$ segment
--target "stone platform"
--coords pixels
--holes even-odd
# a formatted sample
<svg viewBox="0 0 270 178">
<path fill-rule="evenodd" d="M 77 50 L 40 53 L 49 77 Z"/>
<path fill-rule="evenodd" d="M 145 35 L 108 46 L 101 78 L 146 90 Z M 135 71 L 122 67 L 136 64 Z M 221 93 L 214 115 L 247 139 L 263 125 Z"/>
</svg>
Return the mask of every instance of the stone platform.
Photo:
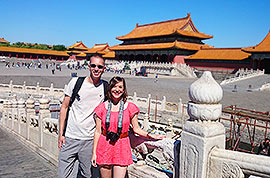
<svg viewBox="0 0 270 178">
<path fill-rule="evenodd" d="M 12 134 L 0 125 L 0 177 L 3 178 L 30 178 L 34 177 L 47 178 L 53 178 L 57 177 L 57 168 L 39 155 L 28 148 L 18 139 L 18 137 Z"/>
</svg>

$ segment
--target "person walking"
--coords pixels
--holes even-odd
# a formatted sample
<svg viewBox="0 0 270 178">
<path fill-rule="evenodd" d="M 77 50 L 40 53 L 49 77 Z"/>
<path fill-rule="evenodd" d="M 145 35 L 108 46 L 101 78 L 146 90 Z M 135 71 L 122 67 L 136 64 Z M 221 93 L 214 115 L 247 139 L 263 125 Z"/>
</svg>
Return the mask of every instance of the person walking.
<svg viewBox="0 0 270 178">
<path fill-rule="evenodd" d="M 127 91 L 125 79 L 117 76 L 112 78 L 109 83 L 107 95 L 108 100 L 100 104 L 96 107 L 94 111 L 95 113 L 96 129 L 94 137 L 94 141 L 92 157 L 92 165 L 96 167 L 99 166 L 101 175 L 102 178 L 110 178 L 112 173 L 111 172 L 113 166 L 113 178 L 124 178 L 127 170 L 127 166 L 133 164 L 130 142 L 128 135 L 129 125 L 130 127 L 130 122 L 135 133 L 141 136 L 154 139 L 162 139 L 166 136 L 162 135 L 154 135 L 147 132 L 141 129 L 138 122 L 138 118 L 139 108 L 134 104 L 130 102 L 127 102 Z"/>
<path fill-rule="evenodd" d="M 93 118 L 94 111 L 95 107 L 101 103 L 104 99 L 105 88 L 106 82 L 100 79 L 105 69 L 105 62 L 103 58 L 99 56 L 94 56 L 90 58 L 90 62 L 89 66 L 90 76 L 85 78 L 82 82 L 80 87 L 78 93 L 73 101 L 71 101 L 73 97 L 72 95 L 77 85 L 78 78 L 73 78 L 66 87 L 64 92 L 65 96 L 60 110 L 58 147 L 60 151 L 59 155 L 58 172 L 58 178 L 76 177 L 73 175 L 78 171 L 74 169 L 75 161 L 79 161 L 79 175 L 87 178 L 91 177 L 91 160 L 92 154 L 93 140 L 95 129 L 95 122 Z M 70 107 L 70 102 L 73 104 Z"/>
</svg>

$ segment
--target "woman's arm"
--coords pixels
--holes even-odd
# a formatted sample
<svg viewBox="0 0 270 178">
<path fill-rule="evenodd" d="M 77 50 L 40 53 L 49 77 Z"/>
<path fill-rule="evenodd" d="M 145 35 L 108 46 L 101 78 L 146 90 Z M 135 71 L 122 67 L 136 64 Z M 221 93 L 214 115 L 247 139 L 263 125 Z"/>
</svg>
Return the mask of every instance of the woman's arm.
<svg viewBox="0 0 270 178">
<path fill-rule="evenodd" d="M 98 116 L 94 115 L 96 116 L 95 118 L 96 124 L 96 128 L 94 136 L 93 146 L 92 157 L 91 161 L 93 166 L 96 167 L 97 167 L 96 160 L 96 152 L 98 141 L 100 137 L 101 133 L 101 120 Z"/>
<path fill-rule="evenodd" d="M 147 138 L 157 139 L 160 140 L 166 137 L 165 135 L 157 135 L 149 133 L 140 128 L 138 121 L 138 114 L 136 114 L 131 118 L 131 122 L 134 132 L 139 135 Z"/>
</svg>

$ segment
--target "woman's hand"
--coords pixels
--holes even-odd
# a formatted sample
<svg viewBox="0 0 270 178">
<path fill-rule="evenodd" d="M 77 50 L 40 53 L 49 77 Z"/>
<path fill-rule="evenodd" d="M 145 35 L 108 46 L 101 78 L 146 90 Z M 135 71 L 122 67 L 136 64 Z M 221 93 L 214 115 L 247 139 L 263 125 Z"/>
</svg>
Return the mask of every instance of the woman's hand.
<svg viewBox="0 0 270 178">
<path fill-rule="evenodd" d="M 97 167 L 96 160 L 96 154 L 93 154 L 92 156 L 91 163 L 92 161 L 92 166 Z"/>
<path fill-rule="evenodd" d="M 149 133 L 148 136 L 150 138 L 158 140 L 163 140 L 161 139 L 166 138 L 166 136 L 164 135 L 157 135 Z"/>
</svg>

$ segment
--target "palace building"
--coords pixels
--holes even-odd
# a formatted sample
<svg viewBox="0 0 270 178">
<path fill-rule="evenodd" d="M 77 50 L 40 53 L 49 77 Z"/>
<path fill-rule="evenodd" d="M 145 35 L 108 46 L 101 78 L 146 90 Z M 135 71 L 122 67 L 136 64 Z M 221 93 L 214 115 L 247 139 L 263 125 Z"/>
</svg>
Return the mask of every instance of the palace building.
<svg viewBox="0 0 270 178">
<path fill-rule="evenodd" d="M 76 56 L 74 57 L 78 60 L 87 59 L 85 60 L 90 60 L 90 57 L 94 55 L 99 55 L 105 58 L 106 59 L 114 59 L 115 56 L 114 53 L 109 47 L 108 43 L 102 44 L 96 44 L 91 48 L 86 47 L 86 45 L 85 45 L 80 41 L 71 46 L 66 49 L 68 49 L 67 53 L 72 56 Z"/>
<path fill-rule="evenodd" d="M 252 64 L 253 69 L 261 69 L 259 70 L 265 69 L 265 73 L 270 73 L 270 31 L 269 31 L 265 38 L 264 38 L 262 42 L 257 45 L 252 47 L 242 48 L 242 50 L 250 54 L 251 54 Z"/>
<path fill-rule="evenodd" d="M 121 44 L 109 48 L 115 52 L 115 58 L 119 60 L 138 61 L 145 61 L 168 62 L 173 62 L 176 56 L 188 56 L 195 53 L 203 47 L 212 47 L 202 42 L 204 40 L 212 38 L 214 36 L 209 35 L 199 32 L 193 23 L 189 13 L 187 16 L 183 18 L 159 22 L 150 24 L 142 25 L 137 24 L 135 28 L 129 33 L 125 35 L 115 38 L 124 42 Z"/>
<path fill-rule="evenodd" d="M 8 44 L 11 43 L 7 41 L 3 38 L 0 38 L 0 44 Z"/>
<path fill-rule="evenodd" d="M 270 73 L 270 31 L 263 41 L 257 45 L 252 47 L 242 48 L 202 48 L 196 53 L 192 55 L 185 58 L 185 63 L 192 67 L 194 67 L 198 69 L 209 70 L 213 71 L 218 69 L 230 71 L 236 71 L 241 68 L 252 69 L 256 70 L 258 69 L 262 70 L 265 69 L 265 73 Z"/>
<path fill-rule="evenodd" d="M 45 50 L 40 49 L 24 48 L 10 47 L 6 47 L 0 46 L 0 56 L 5 56 L 10 58 L 13 57 L 25 59 L 43 59 L 58 60 L 62 60 L 60 61 L 66 60 L 70 57 L 69 56 L 66 51 Z"/>
<path fill-rule="evenodd" d="M 251 57 L 250 59 L 251 54 L 245 52 L 240 48 L 202 48 L 196 53 L 190 56 L 186 57 L 185 58 L 185 63 L 192 67 L 193 67 L 199 70 L 211 70 L 209 71 L 221 70 L 233 72 L 241 68 L 248 68 L 248 69 L 252 68 L 252 62 Z"/>
</svg>

